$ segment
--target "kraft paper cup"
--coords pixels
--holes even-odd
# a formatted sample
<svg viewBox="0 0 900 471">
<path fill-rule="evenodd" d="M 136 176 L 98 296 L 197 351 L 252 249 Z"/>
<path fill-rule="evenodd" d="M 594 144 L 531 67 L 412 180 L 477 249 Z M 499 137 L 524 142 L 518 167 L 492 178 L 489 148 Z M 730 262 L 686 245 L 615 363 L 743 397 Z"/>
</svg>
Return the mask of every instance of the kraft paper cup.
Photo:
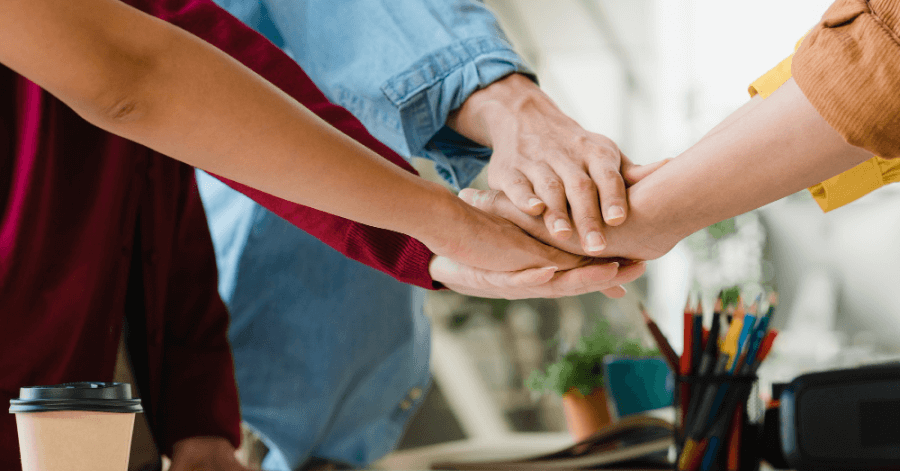
<svg viewBox="0 0 900 471">
<path fill-rule="evenodd" d="M 127 471 L 135 413 L 142 412 L 140 400 L 131 397 L 130 385 L 122 383 L 82 382 L 20 388 L 20 398 L 11 400 L 10 413 L 15 413 L 23 471 Z"/>
</svg>

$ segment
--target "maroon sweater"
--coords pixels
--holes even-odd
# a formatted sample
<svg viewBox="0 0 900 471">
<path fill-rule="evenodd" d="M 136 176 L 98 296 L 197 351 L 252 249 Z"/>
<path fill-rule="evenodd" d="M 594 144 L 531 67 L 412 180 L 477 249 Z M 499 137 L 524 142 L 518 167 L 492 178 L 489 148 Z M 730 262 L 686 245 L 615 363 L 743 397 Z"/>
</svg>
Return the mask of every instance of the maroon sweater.
<svg viewBox="0 0 900 471">
<path fill-rule="evenodd" d="M 239 411 L 230 350 L 227 340 L 227 311 L 218 296 L 214 253 L 191 167 L 104 131 L 84 121 L 68 107 L 26 79 L 0 65 L 0 397 L 1 405 L 18 395 L 18 387 L 76 381 L 111 380 L 123 324 L 145 410 L 155 437 L 166 454 L 180 438 L 201 435 L 222 436 L 239 443 Z M 414 170 L 401 158 L 371 137 L 347 111 L 328 103 L 302 70 L 276 47 L 207 0 L 127 0 L 129 4 L 195 34 L 244 63 L 335 126 L 408 171 Z M 348 256 L 411 284 L 433 287 L 426 267 L 432 255 L 421 243 L 403 235 L 362 225 L 273 197 L 235 183 L 231 185 Z M 14 415 L 0 413 L 0 469 L 19 469 Z"/>
</svg>

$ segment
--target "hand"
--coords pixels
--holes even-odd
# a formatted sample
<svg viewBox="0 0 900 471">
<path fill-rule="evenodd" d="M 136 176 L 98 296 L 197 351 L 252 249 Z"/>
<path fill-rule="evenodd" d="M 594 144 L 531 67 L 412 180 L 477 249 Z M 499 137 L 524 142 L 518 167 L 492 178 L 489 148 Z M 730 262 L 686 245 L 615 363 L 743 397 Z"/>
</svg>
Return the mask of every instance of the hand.
<svg viewBox="0 0 900 471">
<path fill-rule="evenodd" d="M 621 257 L 634 260 L 649 260 L 657 258 L 668 252 L 679 241 L 681 237 L 670 234 L 661 227 L 654 226 L 647 218 L 639 218 L 621 226 L 609 229 L 607 236 L 609 244 L 603 251 L 605 257 Z M 458 195 L 462 200 L 480 209 L 508 220 L 520 227 L 534 237 L 546 243 L 551 244 L 567 252 L 580 253 L 581 249 L 580 241 L 576 240 L 558 241 L 549 233 L 540 218 L 526 214 L 517 208 L 504 193 L 493 190 L 489 191 L 470 189 L 465 189 Z"/>
<path fill-rule="evenodd" d="M 534 268 L 551 268 L 565 270 L 582 266 L 592 261 L 588 258 L 565 252 L 535 239 L 511 222 L 473 207 L 451 193 L 444 190 L 432 211 L 433 215 L 440 215 L 441 225 L 420 221 L 410 234 L 421 241 L 435 253 L 474 268 L 498 272 L 511 272 Z"/>
<path fill-rule="evenodd" d="M 240 463 L 235 456 L 235 449 L 227 439 L 220 437 L 193 437 L 180 440 L 174 444 L 172 462 L 169 471 L 252 471 Z"/>
<path fill-rule="evenodd" d="M 598 256 L 607 244 L 602 225 L 616 226 L 624 223 L 628 214 L 626 186 L 634 183 L 653 171 L 666 161 L 646 167 L 636 166 L 621 152 L 613 141 L 599 134 L 588 132 L 566 115 L 529 79 L 521 75 L 513 74 L 473 94 L 448 120 L 448 124 L 462 134 L 494 149 L 488 172 L 488 182 L 491 188 L 503 191 L 518 209 L 531 216 L 543 215 L 547 231 L 558 241 L 568 240 L 573 234 L 572 219 L 581 242 L 581 253 Z"/>
<path fill-rule="evenodd" d="M 467 295 L 488 298 L 518 299 L 535 298 L 555 298 L 578 295 L 599 291 L 611 298 L 623 297 L 627 291 L 619 285 L 634 281 L 646 271 L 644 262 L 622 265 L 616 261 L 608 263 L 599 261 L 586 266 L 565 271 L 559 271 L 548 269 L 530 269 L 517 272 L 493 272 L 465 266 L 445 257 L 435 256 L 428 267 L 432 278 L 454 291 Z"/>
</svg>

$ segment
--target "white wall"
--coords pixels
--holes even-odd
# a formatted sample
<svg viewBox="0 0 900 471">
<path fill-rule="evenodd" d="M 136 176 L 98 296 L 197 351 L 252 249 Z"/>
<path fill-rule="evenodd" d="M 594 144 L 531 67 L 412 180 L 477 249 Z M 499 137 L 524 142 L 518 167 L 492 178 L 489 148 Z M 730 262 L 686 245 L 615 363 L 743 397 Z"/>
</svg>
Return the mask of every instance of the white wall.
<svg viewBox="0 0 900 471">
<path fill-rule="evenodd" d="M 710 0 L 592 0 L 607 16 L 613 35 L 600 31 L 585 2 L 578 0 L 489 0 L 515 45 L 533 60 L 546 91 L 570 114 L 587 128 L 613 138 L 636 162 L 645 163 L 676 155 L 748 99 L 747 85 L 792 52 L 796 41 L 815 24 L 833 0 L 757 0 L 752 2 Z M 837 293 L 821 293 L 838 299 L 837 326 L 845 331 L 849 340 L 857 331 L 872 331 L 858 341 L 875 342 L 887 347 L 900 346 L 900 300 L 895 292 L 900 286 L 900 216 L 887 209 L 900 202 L 897 190 L 883 189 L 846 208 L 824 215 L 807 196 L 772 204 L 760 213 L 769 226 L 775 274 L 787 311 L 802 277 L 819 267 L 834 275 Z M 649 272 L 652 301 L 658 316 L 669 318 L 662 326 L 676 345 L 680 306 L 685 294 L 690 263 L 680 247 L 651 266 Z M 621 61 L 610 38 L 624 49 L 628 62 L 637 75 L 638 90 L 632 95 L 626 85 Z"/>
</svg>

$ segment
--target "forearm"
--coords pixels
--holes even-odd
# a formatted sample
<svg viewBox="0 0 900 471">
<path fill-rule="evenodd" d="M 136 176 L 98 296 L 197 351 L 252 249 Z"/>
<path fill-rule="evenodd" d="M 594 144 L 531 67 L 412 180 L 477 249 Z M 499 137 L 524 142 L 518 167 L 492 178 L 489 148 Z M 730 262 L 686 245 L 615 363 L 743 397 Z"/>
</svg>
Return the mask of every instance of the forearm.
<svg viewBox="0 0 900 471">
<path fill-rule="evenodd" d="M 726 129 L 738 121 L 762 102 L 763 97 L 758 94 L 754 96 L 747 102 L 729 115 L 705 134 L 703 138 L 705 139 Z"/>
<path fill-rule="evenodd" d="M 183 49 L 171 52 L 195 58 L 192 69 L 173 70 L 159 82 L 181 85 L 158 90 L 158 94 L 172 96 L 156 114 L 130 136 L 186 162 L 289 200 L 373 226 L 415 235 L 423 214 L 430 214 L 440 209 L 434 206 L 443 192 L 425 181 L 400 169 L 332 127 L 248 71 L 232 72 L 237 66 L 228 58 L 199 60 L 206 56 L 199 49 L 210 49 L 203 44 L 196 44 L 197 52 Z M 195 86 L 188 78 L 197 74 L 214 79 L 201 87 Z M 181 116 L 184 120 L 166 120 L 171 116 Z M 181 62 L 177 56 L 172 62 Z"/>
<path fill-rule="evenodd" d="M 289 200 L 373 226 L 415 235 L 424 214 L 434 214 L 441 190 L 392 164 L 331 126 L 223 53 L 187 34 L 173 28 L 172 35 L 182 36 L 163 52 L 167 64 L 182 64 L 177 67 L 161 67 L 148 82 L 145 113 L 133 122 L 102 122 L 110 130 L 185 162 Z"/>
<path fill-rule="evenodd" d="M 757 208 L 831 177 L 858 164 L 872 156 L 866 151 L 848 144 L 822 119 L 793 82 L 789 81 L 770 97 L 720 131 L 710 135 L 630 189 L 631 215 L 626 228 L 620 234 L 620 241 L 629 236 L 642 238 L 647 245 L 665 250 L 682 238 L 713 223 Z"/>
<path fill-rule="evenodd" d="M 59 18 L 43 26 L 55 30 L 60 29 L 57 46 L 47 44 L 46 51 L 16 51 L 11 47 L 0 50 L 0 58 L 56 95 L 94 124 L 180 160 L 293 201 L 374 226 L 416 235 L 423 224 L 422 218 L 437 214 L 435 206 L 446 202 L 446 192 L 400 169 L 336 130 L 229 56 L 182 30 L 113 1 L 93 0 L 79 8 L 60 7 L 69 27 Z M 8 36 L 12 40 L 37 36 L 39 32 L 27 29 Z M 128 26 L 128 34 L 103 24 L 109 19 Z M 13 10 L 40 13 L 34 5 L 20 7 L 13 1 Z M 79 65 L 56 74 L 60 64 L 70 62 Z M 107 57 L 97 57 L 96 51 L 115 51 Z M 57 6 L 55 1 L 45 0 L 34 4 Z M 85 37 L 83 41 L 71 40 L 77 33 Z"/>
</svg>

